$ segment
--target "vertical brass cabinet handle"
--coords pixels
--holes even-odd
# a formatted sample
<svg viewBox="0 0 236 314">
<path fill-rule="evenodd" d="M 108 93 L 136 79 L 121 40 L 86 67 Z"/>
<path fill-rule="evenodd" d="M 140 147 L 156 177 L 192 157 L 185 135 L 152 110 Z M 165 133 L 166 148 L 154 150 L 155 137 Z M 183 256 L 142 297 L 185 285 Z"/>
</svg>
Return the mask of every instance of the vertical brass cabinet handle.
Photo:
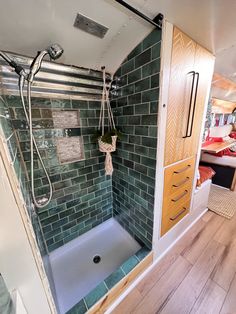
<svg viewBox="0 0 236 314">
<path fill-rule="evenodd" d="M 178 174 L 182 173 L 186 171 L 190 168 L 191 168 L 191 165 L 190 164 L 185 167 L 177 171 L 174 171 L 174 174 Z"/>
<path fill-rule="evenodd" d="M 180 187 L 181 186 L 187 182 L 189 182 L 187 181 L 191 178 L 187 177 L 185 179 L 180 182 L 179 182 L 176 184 L 171 185 L 174 187 Z"/>
<path fill-rule="evenodd" d="M 170 218 L 171 221 L 174 221 L 175 220 L 180 216 L 186 211 L 188 210 L 186 209 L 188 208 L 184 207 L 183 208 L 178 214 L 173 217 Z"/>
<path fill-rule="evenodd" d="M 182 198 L 187 194 L 188 194 L 188 190 L 185 190 L 182 194 L 177 197 L 173 199 L 171 199 L 171 201 L 176 202 L 180 200 Z"/>
</svg>

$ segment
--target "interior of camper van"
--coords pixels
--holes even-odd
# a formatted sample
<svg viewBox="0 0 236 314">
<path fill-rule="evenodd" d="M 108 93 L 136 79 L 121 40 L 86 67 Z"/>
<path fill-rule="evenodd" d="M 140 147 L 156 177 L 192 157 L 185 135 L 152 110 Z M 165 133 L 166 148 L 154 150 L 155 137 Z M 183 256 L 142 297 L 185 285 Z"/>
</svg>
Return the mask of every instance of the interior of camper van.
<svg viewBox="0 0 236 314">
<path fill-rule="evenodd" d="M 0 0 L 0 273 L 0 314 L 157 314 L 236 314 L 236 18 L 236 1 L 232 0 L 48 0 Z"/>
</svg>

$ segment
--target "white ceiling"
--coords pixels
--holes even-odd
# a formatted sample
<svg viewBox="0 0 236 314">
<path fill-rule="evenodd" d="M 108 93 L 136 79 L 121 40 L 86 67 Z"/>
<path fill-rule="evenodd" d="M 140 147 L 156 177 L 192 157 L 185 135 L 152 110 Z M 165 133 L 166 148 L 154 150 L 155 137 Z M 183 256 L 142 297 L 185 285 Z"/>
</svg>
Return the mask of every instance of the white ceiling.
<svg viewBox="0 0 236 314">
<path fill-rule="evenodd" d="M 7 50 L 27 55 L 34 56 L 37 50 L 41 50 L 53 43 L 57 42 L 62 45 L 65 51 L 59 62 L 98 69 L 105 64 L 108 71 L 114 72 L 127 55 L 153 28 L 147 23 L 134 15 L 113 0 L 0 0 L 0 49 Z M 235 14 L 236 10 L 236 0 L 128 0 L 126 1 L 152 18 L 160 12 L 164 14 L 165 18 L 178 26 L 201 44 L 216 54 L 216 71 L 229 78 L 236 78 L 236 22 Z M 85 15 L 109 28 L 105 38 L 101 39 L 86 33 L 73 27 L 75 17 L 78 12 Z"/>
</svg>

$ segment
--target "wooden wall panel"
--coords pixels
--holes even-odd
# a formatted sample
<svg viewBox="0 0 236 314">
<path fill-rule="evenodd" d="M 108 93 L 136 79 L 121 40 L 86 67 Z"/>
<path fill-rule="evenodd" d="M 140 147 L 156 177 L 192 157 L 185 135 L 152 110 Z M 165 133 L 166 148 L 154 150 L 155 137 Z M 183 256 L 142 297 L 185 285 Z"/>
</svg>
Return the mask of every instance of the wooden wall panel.
<svg viewBox="0 0 236 314">
<path fill-rule="evenodd" d="M 165 166 L 180 160 L 183 159 L 184 143 L 183 137 L 186 126 L 186 119 L 184 119 L 186 112 L 186 108 L 188 108 L 189 96 L 186 92 L 187 88 L 188 73 L 194 69 L 194 60 L 196 44 L 193 40 L 176 28 L 174 28 L 173 38 L 172 55 L 169 91 L 169 98 L 167 106 L 167 119 L 166 134 L 165 157 Z"/>
<path fill-rule="evenodd" d="M 205 49 L 199 45 L 196 46 L 195 63 L 194 70 L 199 73 L 199 81 L 197 91 L 196 105 L 193 126 L 192 135 L 190 138 L 186 138 L 184 142 L 184 148 L 183 159 L 196 155 L 198 148 L 199 143 L 199 139 L 201 131 L 202 120 L 204 119 L 204 108 L 206 100 L 207 92 L 212 79 L 213 70 L 214 62 L 214 56 L 209 52 Z"/>
</svg>

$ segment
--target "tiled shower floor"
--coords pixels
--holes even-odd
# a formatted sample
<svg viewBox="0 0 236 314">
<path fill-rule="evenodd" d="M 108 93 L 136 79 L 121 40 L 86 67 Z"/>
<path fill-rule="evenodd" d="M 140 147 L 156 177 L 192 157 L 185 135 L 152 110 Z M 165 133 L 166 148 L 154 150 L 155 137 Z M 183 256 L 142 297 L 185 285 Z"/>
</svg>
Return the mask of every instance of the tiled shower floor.
<svg viewBox="0 0 236 314">
<path fill-rule="evenodd" d="M 112 218 L 62 247 L 54 251 L 50 255 L 50 259 L 60 313 L 63 314 L 75 305 L 80 300 L 84 297 L 102 281 L 118 268 L 125 261 L 134 254 L 141 248 L 139 244 Z M 101 256 L 101 262 L 96 264 L 92 261 L 95 255 Z"/>
</svg>

